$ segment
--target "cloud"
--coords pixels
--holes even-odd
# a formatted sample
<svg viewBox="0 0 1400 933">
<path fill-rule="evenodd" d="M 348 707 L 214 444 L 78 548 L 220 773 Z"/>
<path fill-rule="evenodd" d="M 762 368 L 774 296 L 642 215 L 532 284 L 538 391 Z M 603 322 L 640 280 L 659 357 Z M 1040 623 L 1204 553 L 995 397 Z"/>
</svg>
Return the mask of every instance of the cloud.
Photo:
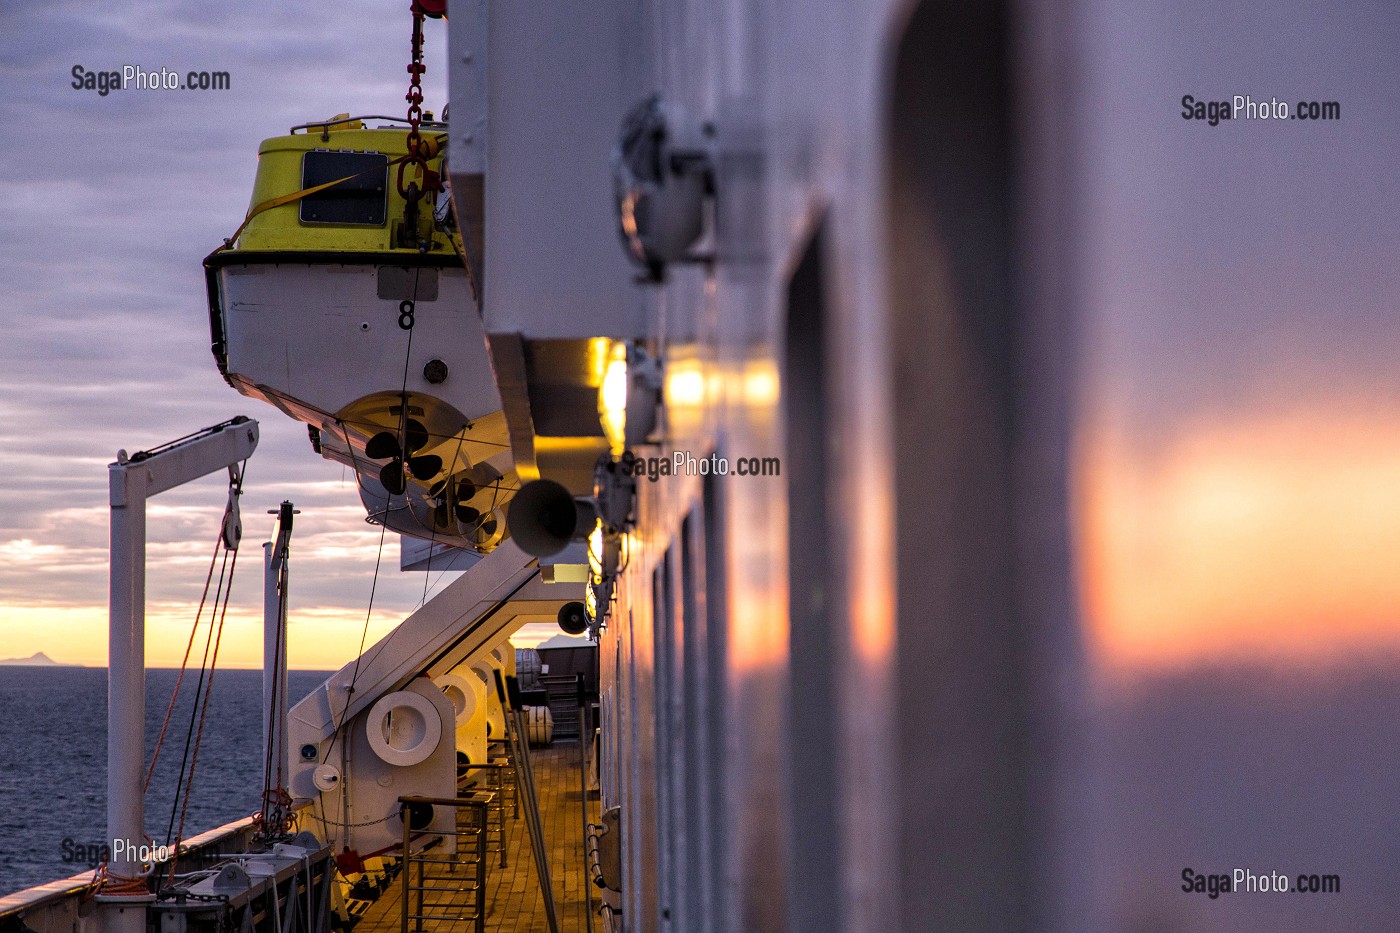
<svg viewBox="0 0 1400 933">
<path fill-rule="evenodd" d="M 0 159 L 14 168 L 0 184 L 0 284 L 4 339 L 0 341 L 0 656 L 40 640 L 81 647 L 89 662 L 104 652 L 107 583 L 107 468 L 119 449 L 142 450 L 242 412 L 260 420 L 263 438 L 249 466 L 243 505 L 246 540 L 232 597 L 239 612 L 261 619 L 261 540 L 271 526 L 266 511 L 288 498 L 301 509 L 294 540 L 293 607 L 316 616 L 325 644 L 315 653 L 319 666 L 358 643 L 381 536 L 365 523 L 354 484 L 311 451 L 303 426 L 225 386 L 210 356 L 202 258 L 237 226 L 248 206 L 259 142 L 296 124 L 341 112 L 402 113 L 410 30 L 408 11 L 365 1 L 304 7 L 264 1 L 238 5 L 129 1 L 97 5 L 75 2 L 0 6 Z M 193 618 L 226 497 L 226 479 L 215 475 L 152 500 L 149 520 L 148 595 L 160 618 Z M 104 96 L 70 87 L 75 64 L 94 70 L 122 66 L 230 72 L 228 91 L 116 91 Z M 407 612 L 422 599 L 424 576 L 398 574 L 396 541 L 390 536 L 384 550 L 374 614 L 388 620 Z M 445 100 L 444 28 L 429 23 L 425 85 L 432 110 Z M 348 648 L 331 635 L 333 618 L 347 629 Z"/>
<path fill-rule="evenodd" d="M 27 538 L 0 543 L 0 560 L 12 561 L 20 565 L 38 562 L 42 564 L 51 562 L 68 550 L 61 545 L 40 545 Z"/>
</svg>

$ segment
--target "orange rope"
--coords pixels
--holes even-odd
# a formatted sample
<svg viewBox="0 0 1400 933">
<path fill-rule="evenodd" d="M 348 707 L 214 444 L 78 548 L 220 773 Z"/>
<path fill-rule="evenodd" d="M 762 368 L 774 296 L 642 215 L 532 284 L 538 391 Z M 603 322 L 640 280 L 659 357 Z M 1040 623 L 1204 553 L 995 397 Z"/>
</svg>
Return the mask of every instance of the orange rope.
<svg viewBox="0 0 1400 933">
<path fill-rule="evenodd" d="M 220 538 L 216 543 L 206 579 L 204 589 L 176 683 L 169 702 L 143 785 L 143 793 L 148 790 L 179 693 L 197 631 L 200 619 L 207 600 L 209 586 L 220 549 Z"/>
<path fill-rule="evenodd" d="M 121 875 L 111 871 L 107 861 L 102 861 L 94 872 L 94 877 L 87 890 L 86 896 L 100 894 L 118 896 L 137 896 L 151 894 L 148 882 L 149 873 L 134 877 Z M 148 845 L 154 842 L 150 836 L 144 836 Z"/>
<path fill-rule="evenodd" d="M 298 816 L 292 808 L 293 799 L 285 788 L 280 787 L 264 792 L 264 808 L 253 814 L 254 835 L 264 838 L 273 838 L 288 835 L 296 829 L 298 824 Z M 265 815 L 271 817 L 265 821 Z"/>
<path fill-rule="evenodd" d="M 188 776 L 186 780 L 184 797 L 170 862 L 172 878 L 175 872 L 181 850 L 180 848 L 183 837 L 183 829 L 192 792 L 193 781 L 198 759 L 212 688 L 213 677 L 216 668 L 229 597 L 232 587 L 232 580 L 239 552 L 235 549 L 229 571 L 229 585 L 225 590 L 220 608 L 213 653 L 209 666 L 209 678 L 205 689 L 199 722 L 194 743 Z"/>
</svg>

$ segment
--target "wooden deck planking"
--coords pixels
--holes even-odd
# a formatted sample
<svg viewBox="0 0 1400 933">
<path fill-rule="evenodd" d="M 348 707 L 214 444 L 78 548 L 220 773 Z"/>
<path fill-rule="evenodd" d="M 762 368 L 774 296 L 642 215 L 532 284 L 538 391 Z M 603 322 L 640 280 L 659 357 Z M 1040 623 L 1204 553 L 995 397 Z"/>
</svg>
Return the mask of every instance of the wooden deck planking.
<svg viewBox="0 0 1400 933">
<path fill-rule="evenodd" d="M 560 933 L 586 933 L 585 892 L 590 892 L 582 835 L 578 761 L 579 743 L 559 741 L 548 747 L 530 749 L 555 896 Z M 490 933 L 549 933 L 527 828 L 523 815 L 517 820 L 507 811 L 505 818 L 509 866 L 501 870 L 496 852 L 489 854 L 486 879 L 487 901 L 485 929 Z M 402 880 L 398 879 L 364 914 L 354 933 L 401 933 Z M 472 922 L 424 921 L 424 933 L 468 933 L 474 928 Z M 435 900 L 450 900 L 455 906 L 434 911 L 444 913 L 468 912 L 470 908 L 470 892 L 447 895 L 430 892 Z M 589 819 L 598 821 L 597 801 L 589 799 Z M 595 913 L 595 929 L 602 929 Z M 595 912 L 599 901 L 593 896 Z"/>
</svg>

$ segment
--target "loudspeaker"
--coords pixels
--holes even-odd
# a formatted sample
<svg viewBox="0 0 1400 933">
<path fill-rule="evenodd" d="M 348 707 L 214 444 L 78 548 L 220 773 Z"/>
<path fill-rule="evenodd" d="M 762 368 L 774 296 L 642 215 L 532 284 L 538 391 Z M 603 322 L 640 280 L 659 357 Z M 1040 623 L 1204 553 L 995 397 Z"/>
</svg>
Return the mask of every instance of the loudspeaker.
<svg viewBox="0 0 1400 933">
<path fill-rule="evenodd" d="M 542 479 L 526 483 L 512 499 L 508 507 L 507 522 L 511 537 L 525 552 L 537 557 L 551 556 L 565 549 L 572 541 L 585 539 L 592 531 L 597 520 L 596 510 L 591 500 L 574 498 L 563 485 L 553 481 Z"/>
<path fill-rule="evenodd" d="M 570 601 L 560 608 L 557 619 L 560 628 L 566 633 L 572 635 L 582 635 L 588 630 L 588 619 L 584 603 L 580 601 Z"/>
</svg>

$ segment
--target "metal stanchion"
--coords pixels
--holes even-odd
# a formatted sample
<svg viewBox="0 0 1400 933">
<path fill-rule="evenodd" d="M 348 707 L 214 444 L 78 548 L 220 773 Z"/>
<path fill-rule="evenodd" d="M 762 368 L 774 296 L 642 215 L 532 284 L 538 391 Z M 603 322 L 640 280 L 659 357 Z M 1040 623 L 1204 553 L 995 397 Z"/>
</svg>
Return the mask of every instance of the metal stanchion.
<svg viewBox="0 0 1400 933">
<path fill-rule="evenodd" d="M 588 786 L 587 773 L 588 751 L 592 738 L 590 707 L 586 686 L 586 679 L 584 673 L 577 673 L 577 689 L 579 740 L 580 805 L 581 811 L 583 850 L 585 860 L 588 847 L 589 829 Z M 593 933 L 594 926 L 591 893 L 591 886 L 588 882 L 585 864 L 583 890 L 587 933 Z"/>
<path fill-rule="evenodd" d="M 494 798 L 491 809 L 500 868 L 504 869 L 508 867 L 508 847 L 507 843 L 505 791 L 509 780 L 507 775 L 510 770 L 509 764 L 503 758 L 482 764 L 459 767 L 459 772 L 465 774 L 475 771 L 486 772 L 486 786 Z M 512 793 L 511 798 L 515 799 L 516 795 Z"/>
<path fill-rule="evenodd" d="M 509 710 L 511 721 L 508 737 L 516 765 L 517 790 L 526 818 L 549 929 L 550 933 L 559 933 L 557 914 L 534 778 L 528 750 L 528 723 L 520 701 L 518 685 L 514 677 L 503 678 L 499 669 L 494 669 L 494 674 L 503 707 Z"/>
<path fill-rule="evenodd" d="M 407 813 L 402 813 L 403 833 L 403 864 L 401 870 L 403 882 L 401 901 L 401 933 L 407 933 L 409 927 L 410 907 L 410 901 L 412 888 L 411 833 L 411 823 Z"/>
</svg>

